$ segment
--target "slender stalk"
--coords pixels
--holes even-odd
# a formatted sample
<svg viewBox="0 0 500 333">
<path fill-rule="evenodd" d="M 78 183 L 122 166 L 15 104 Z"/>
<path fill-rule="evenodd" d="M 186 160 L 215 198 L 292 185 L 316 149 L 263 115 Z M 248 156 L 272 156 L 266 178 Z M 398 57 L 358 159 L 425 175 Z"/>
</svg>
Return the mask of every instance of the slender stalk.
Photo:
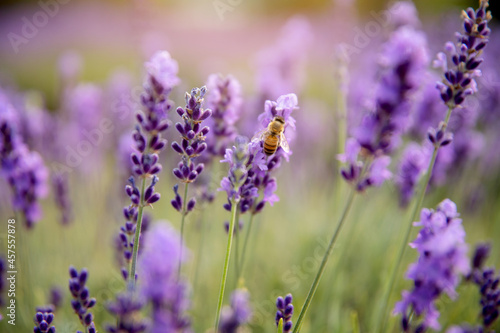
<svg viewBox="0 0 500 333">
<path fill-rule="evenodd" d="M 251 213 L 249 221 L 247 230 L 245 236 L 245 240 L 244 240 L 242 252 L 240 258 L 240 274 L 236 277 L 238 281 L 243 273 L 245 260 L 245 256 L 248 243 L 250 237 L 249 237 L 253 223 L 254 214 Z"/>
<path fill-rule="evenodd" d="M 183 201 L 182 213 L 180 231 L 180 235 L 181 239 L 180 244 L 180 248 L 178 266 L 178 272 L 177 277 L 179 281 L 180 278 L 181 268 L 183 243 L 184 241 L 184 235 L 183 237 L 184 231 L 185 217 L 187 214 L 187 199 L 188 187 L 188 183 L 185 183 L 185 187 Z"/>
<path fill-rule="evenodd" d="M 352 188 L 348 198 L 341 217 L 328 246 L 321 263 L 315 278 L 312 284 L 304 304 L 301 310 L 293 331 L 293 333 L 299 333 L 302 322 L 313 298 L 316 291 L 330 255 L 331 255 L 334 245 L 346 218 L 351 208 L 356 191 Z"/>
<path fill-rule="evenodd" d="M 129 290 L 135 290 L 135 280 L 137 259 L 138 253 L 141 230 L 143 217 L 144 201 L 144 196 L 146 180 L 143 176 L 142 180 L 141 191 L 141 196 L 137 220 L 133 249 L 132 256 L 132 261 L 130 267 L 128 278 L 128 286 Z"/>
<path fill-rule="evenodd" d="M 439 149 L 439 145 L 435 145 L 432 156 L 430 161 L 423 181 L 417 194 L 417 198 L 409 221 L 408 221 L 404 239 L 400 247 L 396 261 L 396 263 L 392 269 L 387 289 L 383 297 L 381 309 L 376 323 L 374 332 L 382 332 L 386 323 L 386 314 L 388 302 L 394 286 L 396 276 L 399 269 L 406 249 L 406 245 L 408 244 L 412 228 L 412 225 L 422 207 L 427 187 L 428 187 Z M 453 108 L 449 106 L 444 123 L 444 128 L 447 127 Z"/>
<path fill-rule="evenodd" d="M 239 237 L 239 211 L 238 209 L 236 213 L 235 224 L 235 263 L 236 279 L 235 281 L 237 286 L 240 275 L 240 268 L 241 270 L 239 259 L 239 244 L 240 246 Z"/>
<path fill-rule="evenodd" d="M 220 290 L 216 315 L 215 322 L 215 327 L 214 332 L 218 332 L 219 321 L 223 300 L 226 282 L 228 269 L 231 250 L 232 242 L 234 231 L 234 226 L 236 217 L 236 213 L 238 208 L 239 200 L 232 199 L 231 204 L 232 207 L 231 212 L 231 218 L 228 233 L 228 241 L 227 245 L 225 261 L 223 271 L 223 277 L 222 275 Z"/>
</svg>

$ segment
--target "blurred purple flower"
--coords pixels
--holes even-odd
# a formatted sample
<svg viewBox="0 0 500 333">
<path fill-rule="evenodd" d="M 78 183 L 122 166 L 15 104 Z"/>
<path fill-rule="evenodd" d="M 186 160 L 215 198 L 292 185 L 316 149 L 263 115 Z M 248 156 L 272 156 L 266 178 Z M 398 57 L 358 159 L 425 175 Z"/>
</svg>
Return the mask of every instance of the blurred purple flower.
<svg viewBox="0 0 500 333">
<path fill-rule="evenodd" d="M 222 310 L 221 316 L 219 324 L 219 329 L 221 333 L 237 333 L 239 327 L 244 325 L 250 321 L 252 314 L 252 312 L 249 299 L 250 297 L 248 290 L 244 289 L 236 289 L 231 296 L 231 303 L 230 307 L 224 307 Z"/>
<path fill-rule="evenodd" d="M 180 79 L 177 77 L 178 69 L 178 65 L 176 61 L 171 58 L 170 54 L 166 51 L 158 51 L 151 57 L 150 61 L 146 62 L 144 66 L 145 66 L 148 76 L 148 80 L 145 82 L 146 90 L 150 89 L 157 94 L 169 94 L 172 88 L 180 83 Z"/>
<path fill-rule="evenodd" d="M 163 221 L 153 226 L 147 237 L 147 242 L 144 248 L 144 252 L 139 261 L 138 275 L 140 278 L 140 292 L 144 299 L 152 305 L 152 318 L 151 333 L 170 332 L 191 332 L 190 323 L 185 314 L 189 306 L 189 301 L 187 297 L 187 285 L 178 279 L 177 272 L 179 258 L 183 263 L 186 259 L 186 249 L 181 249 L 181 240 L 179 234 L 167 222 Z"/>
<path fill-rule="evenodd" d="M 403 291 L 402 300 L 395 305 L 394 314 L 402 313 L 402 325 L 404 333 L 409 331 L 409 310 L 414 312 L 417 317 L 424 317 L 418 327 L 423 330 L 431 328 L 439 331 L 440 327 L 438 320 L 439 314 L 434 303 L 443 292 L 453 299 L 457 296 L 456 289 L 461 275 L 467 275 L 470 270 L 467 255 L 467 246 L 465 242 L 465 232 L 455 204 L 451 200 L 447 199 L 438 205 L 437 210 L 422 209 L 420 221 L 413 224 L 422 227 L 415 241 L 409 245 L 417 249 L 419 256 L 418 261 L 410 266 L 407 272 L 407 278 L 414 280 L 414 287 L 412 291 Z"/>
<path fill-rule="evenodd" d="M 416 187 L 421 177 L 425 172 L 429 162 L 431 152 L 430 147 L 426 146 L 422 147 L 415 143 L 410 143 L 405 149 L 401 158 L 397 174 L 396 181 L 400 194 L 400 204 L 404 206 L 408 205 L 414 193 Z"/>
<path fill-rule="evenodd" d="M 72 266 L 70 266 L 69 271 L 70 278 L 69 281 L 69 289 L 73 298 L 71 304 L 74 311 L 78 316 L 82 325 L 85 327 L 85 332 L 92 333 L 97 333 L 94 322 L 94 317 L 90 309 L 94 307 L 96 303 L 96 299 L 90 297 L 90 293 L 86 284 L 88 277 L 88 272 L 86 268 L 84 268 L 79 272 Z"/>
<path fill-rule="evenodd" d="M 259 53 L 257 59 L 257 80 L 258 90 L 263 100 L 268 99 L 274 99 L 291 91 L 300 92 L 304 80 L 305 72 L 304 63 L 313 37 L 312 30 L 308 21 L 302 17 L 292 17 L 285 25 L 282 30 L 279 38 L 275 44 Z"/>
<path fill-rule="evenodd" d="M 208 92 L 206 96 L 206 102 L 207 108 L 211 110 L 212 114 L 207 123 L 211 130 L 207 135 L 208 149 L 212 154 L 216 155 L 223 156 L 227 147 L 235 138 L 237 131 L 234 125 L 240 117 L 242 102 L 242 96 L 241 87 L 238 81 L 230 75 L 226 77 L 216 74 L 211 74 L 207 81 L 207 88 Z"/>
<path fill-rule="evenodd" d="M 145 331 L 148 326 L 146 321 L 140 318 L 140 310 L 145 306 L 144 301 L 135 294 L 130 292 L 119 294 L 116 297 L 116 301 L 108 303 L 106 307 L 111 314 L 117 318 L 116 325 L 108 325 L 105 330 L 110 333 L 140 333 Z"/>
<path fill-rule="evenodd" d="M 396 28 L 403 26 L 410 26 L 416 28 L 420 27 L 420 21 L 418 17 L 418 13 L 416 7 L 412 1 L 396 1 L 388 10 L 389 16 L 389 20 L 392 26 Z"/>
</svg>

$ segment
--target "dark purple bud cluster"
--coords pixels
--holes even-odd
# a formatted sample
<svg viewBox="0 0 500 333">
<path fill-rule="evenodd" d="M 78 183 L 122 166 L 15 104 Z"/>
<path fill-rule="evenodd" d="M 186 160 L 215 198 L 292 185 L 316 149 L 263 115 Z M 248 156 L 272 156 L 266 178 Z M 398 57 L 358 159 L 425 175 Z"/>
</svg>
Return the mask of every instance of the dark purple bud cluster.
<svg viewBox="0 0 500 333">
<path fill-rule="evenodd" d="M 52 178 L 52 183 L 54 190 L 55 203 L 61 212 L 61 224 L 65 225 L 69 224 L 73 218 L 72 213 L 72 209 L 70 200 L 70 196 L 68 186 L 68 180 L 67 175 L 61 174 L 55 174 Z"/>
<path fill-rule="evenodd" d="M 435 147 L 442 147 L 447 145 L 453 141 L 453 133 L 446 131 L 446 126 L 444 122 L 441 122 L 437 130 L 434 128 L 429 128 L 427 135 L 429 140 L 430 140 Z"/>
<path fill-rule="evenodd" d="M 283 319 L 283 333 L 291 332 L 293 325 L 293 323 L 291 319 L 293 315 L 294 308 L 292 304 L 292 295 L 288 294 L 284 299 L 280 295 L 277 299 L 276 303 L 277 311 L 275 319 L 277 327 L 281 319 Z"/>
<path fill-rule="evenodd" d="M 500 305 L 500 274 L 495 276 L 495 270 L 492 268 L 484 268 L 484 264 L 490 253 L 490 248 L 489 244 L 479 244 L 476 248 L 472 260 L 472 270 L 470 275 L 468 276 L 468 280 L 471 281 L 478 286 L 481 298 L 480 303 L 482 309 L 480 315 L 482 322 L 482 328 L 487 331 L 499 317 Z"/>
<path fill-rule="evenodd" d="M 115 302 L 107 303 L 107 309 L 116 319 L 116 325 L 110 325 L 106 327 L 106 331 L 110 333 L 140 333 L 145 331 L 148 327 L 146 321 L 140 318 L 140 310 L 144 307 L 145 303 L 132 293 L 118 294 Z"/>
<path fill-rule="evenodd" d="M 73 297 L 71 303 L 73 309 L 78 316 L 82 324 L 85 328 L 85 331 L 89 333 L 96 333 L 96 329 L 93 320 L 93 315 L 89 310 L 96 305 L 96 298 L 91 298 L 89 290 L 86 286 L 88 275 L 87 269 L 82 269 L 80 274 L 72 265 L 69 270 L 70 277 L 69 282 L 69 289 Z"/>
<path fill-rule="evenodd" d="M 181 160 L 176 168 L 173 169 L 173 174 L 182 182 L 186 184 L 194 182 L 204 169 L 204 164 L 195 162 L 197 158 L 207 149 L 207 145 L 205 141 L 206 137 L 210 130 L 208 126 L 202 126 L 201 123 L 209 118 L 212 113 L 210 109 L 203 109 L 202 105 L 207 91 L 205 87 L 200 88 L 193 88 L 191 93 L 186 93 L 185 98 L 186 105 L 185 108 L 177 107 L 177 114 L 182 118 L 182 122 L 178 122 L 174 125 L 181 136 L 181 142 L 172 142 L 172 149 L 181 155 Z M 171 202 L 173 207 L 180 212 L 186 214 L 193 209 L 196 203 L 193 197 L 188 203 L 183 203 L 183 199 L 177 193 L 178 187 L 174 187 L 175 198 Z"/>
<path fill-rule="evenodd" d="M 438 58 L 435 62 L 435 67 L 442 67 L 444 71 L 444 78 L 442 82 L 438 82 L 437 87 L 440 91 L 442 100 L 452 109 L 460 105 L 464 102 L 466 96 L 475 93 L 477 88 L 474 78 L 481 75 L 478 69 L 483 60 L 479 58 L 482 52 L 489 40 L 488 38 L 491 32 L 488 23 L 491 19 L 491 13 L 486 10 L 489 5 L 488 0 L 481 0 L 479 8 L 476 10 L 469 8 L 461 13 L 464 21 L 464 31 L 457 34 L 457 42 L 455 45 L 449 41 L 445 46 L 450 55 L 453 66 L 449 67 L 447 65 L 446 56 L 442 53 L 438 54 Z"/>
<path fill-rule="evenodd" d="M 60 287 L 52 287 L 50 291 L 49 300 L 50 304 L 54 306 L 54 310 L 55 309 L 59 308 L 62 304 L 63 300 L 63 292 Z"/>
<path fill-rule="evenodd" d="M 55 333 L 56 331 L 55 327 L 50 325 L 53 322 L 54 316 L 52 312 L 37 312 L 34 318 L 35 326 L 33 330 L 34 333 Z"/>
</svg>

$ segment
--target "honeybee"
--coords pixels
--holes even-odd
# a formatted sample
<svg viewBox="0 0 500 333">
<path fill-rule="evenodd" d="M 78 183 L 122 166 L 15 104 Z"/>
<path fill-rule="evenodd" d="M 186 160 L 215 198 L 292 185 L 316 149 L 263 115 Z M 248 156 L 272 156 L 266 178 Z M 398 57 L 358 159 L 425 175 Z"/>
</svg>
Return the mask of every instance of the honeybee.
<svg viewBox="0 0 500 333">
<path fill-rule="evenodd" d="M 263 149 L 264 153 L 268 156 L 273 155 L 277 150 L 280 146 L 285 152 L 289 152 L 289 146 L 286 138 L 284 134 L 285 125 L 285 121 L 283 117 L 279 116 L 275 116 L 272 121 L 268 124 L 267 128 L 264 129 L 255 134 L 255 135 L 252 139 L 252 141 L 256 140 L 263 141 Z"/>
</svg>

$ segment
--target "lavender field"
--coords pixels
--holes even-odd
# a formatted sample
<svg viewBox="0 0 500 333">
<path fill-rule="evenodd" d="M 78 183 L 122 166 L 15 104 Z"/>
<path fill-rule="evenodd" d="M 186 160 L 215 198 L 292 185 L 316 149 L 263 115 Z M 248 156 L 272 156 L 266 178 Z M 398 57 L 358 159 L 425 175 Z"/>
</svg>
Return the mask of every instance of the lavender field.
<svg viewBox="0 0 500 333">
<path fill-rule="evenodd" d="M 216 0 L 212 1 L 138 0 L 128 1 L 42 0 L 38 1 L 4 1 L 0 10 L 0 333 L 36 332 L 132 333 L 205 332 L 219 333 L 271 332 L 412 332 L 483 333 L 500 331 L 500 61 L 500 31 L 497 25 L 497 4 L 486 1 L 272 1 Z"/>
</svg>

